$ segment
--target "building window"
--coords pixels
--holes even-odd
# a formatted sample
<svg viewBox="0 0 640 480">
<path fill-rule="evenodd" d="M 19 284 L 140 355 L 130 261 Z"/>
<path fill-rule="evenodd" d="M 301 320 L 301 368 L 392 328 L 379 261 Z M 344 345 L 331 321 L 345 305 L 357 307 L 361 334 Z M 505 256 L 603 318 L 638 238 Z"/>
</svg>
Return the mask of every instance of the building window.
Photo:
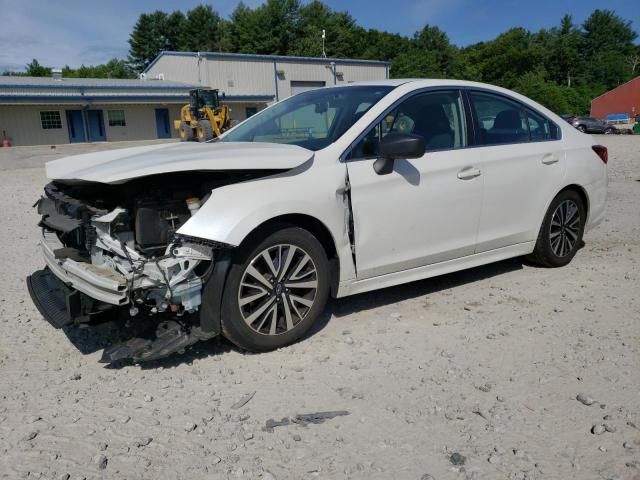
<svg viewBox="0 0 640 480">
<path fill-rule="evenodd" d="M 126 124 L 124 110 L 108 110 L 108 118 L 109 126 L 113 127 L 114 126 L 120 126 L 124 127 Z"/>
<path fill-rule="evenodd" d="M 42 129 L 61 129 L 62 125 L 61 116 L 59 111 L 41 111 L 40 113 L 41 123 Z"/>
</svg>

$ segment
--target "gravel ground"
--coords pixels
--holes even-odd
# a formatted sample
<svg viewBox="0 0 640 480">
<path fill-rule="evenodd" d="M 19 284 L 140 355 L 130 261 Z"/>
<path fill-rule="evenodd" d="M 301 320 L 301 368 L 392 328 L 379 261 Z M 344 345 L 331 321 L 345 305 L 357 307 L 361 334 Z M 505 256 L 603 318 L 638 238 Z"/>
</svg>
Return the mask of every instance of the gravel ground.
<svg viewBox="0 0 640 480">
<path fill-rule="evenodd" d="M 586 245 L 569 266 L 561 269 L 535 268 L 514 260 L 332 302 L 317 332 L 302 343 L 269 354 L 247 355 L 215 340 L 180 355 L 150 365 L 107 368 L 98 363 L 100 338 L 95 332 L 54 330 L 40 316 L 28 297 L 23 278 L 42 265 L 37 246 L 37 217 L 31 208 L 45 181 L 40 154 L 31 152 L 24 168 L 5 168 L 0 172 L 2 207 L 0 297 L 0 478 L 234 479 L 520 479 L 640 479 L 640 137 L 610 136 L 597 139 L 609 147 L 610 191 L 607 221 L 586 236 Z M 319 424 L 294 423 L 263 431 L 267 419 L 294 418 L 299 414 L 336 410 L 350 412 Z"/>
</svg>

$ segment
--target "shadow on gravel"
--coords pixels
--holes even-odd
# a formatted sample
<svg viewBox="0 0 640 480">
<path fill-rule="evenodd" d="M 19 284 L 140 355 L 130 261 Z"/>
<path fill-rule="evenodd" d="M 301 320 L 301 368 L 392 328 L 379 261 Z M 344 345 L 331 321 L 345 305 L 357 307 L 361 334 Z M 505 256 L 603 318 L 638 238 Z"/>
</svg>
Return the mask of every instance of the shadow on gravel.
<svg viewBox="0 0 640 480">
<path fill-rule="evenodd" d="M 361 311 L 370 310 L 409 299 L 424 296 L 443 290 L 460 287 L 470 283 L 524 268 L 522 259 L 512 259 L 463 271 L 375 291 L 338 299 L 330 299 L 329 303 L 321 316 L 304 339 L 314 336 L 325 328 L 333 316 L 340 318 Z M 117 322 L 106 322 L 83 327 L 68 327 L 63 330 L 70 341 L 84 356 L 105 348 L 122 338 L 122 330 Z M 211 340 L 197 343 L 181 354 L 177 353 L 166 358 L 137 364 L 141 369 L 170 368 L 191 363 L 195 360 L 240 350 L 220 336 Z M 132 361 L 117 361 L 104 367 L 110 369 L 118 369 L 135 365 Z M 148 327 L 142 325 L 137 334 L 143 333 L 146 328 L 154 328 L 155 323 L 151 322 Z"/>
<path fill-rule="evenodd" d="M 361 311 L 370 310 L 409 299 L 423 296 L 444 290 L 457 287 L 510 272 L 523 269 L 524 264 L 522 258 L 515 258 L 466 270 L 418 281 L 374 291 L 334 300 L 330 306 L 331 313 L 337 317 L 343 317 Z"/>
</svg>

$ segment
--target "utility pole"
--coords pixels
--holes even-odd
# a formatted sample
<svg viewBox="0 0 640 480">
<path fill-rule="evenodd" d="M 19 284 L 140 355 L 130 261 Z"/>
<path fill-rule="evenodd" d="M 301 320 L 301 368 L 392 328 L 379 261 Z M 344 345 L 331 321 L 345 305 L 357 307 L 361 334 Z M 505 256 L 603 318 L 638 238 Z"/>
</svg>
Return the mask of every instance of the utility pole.
<svg viewBox="0 0 640 480">
<path fill-rule="evenodd" d="M 325 29 L 322 29 L 322 58 L 326 58 L 327 57 L 325 49 L 325 42 L 326 34 Z"/>
</svg>

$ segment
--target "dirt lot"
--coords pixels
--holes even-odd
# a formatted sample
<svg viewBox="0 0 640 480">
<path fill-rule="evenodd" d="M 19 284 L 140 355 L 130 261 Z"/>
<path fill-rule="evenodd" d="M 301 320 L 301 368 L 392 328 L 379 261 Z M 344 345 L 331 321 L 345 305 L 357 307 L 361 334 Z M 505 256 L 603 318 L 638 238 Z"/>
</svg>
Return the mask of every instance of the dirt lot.
<svg viewBox="0 0 640 480">
<path fill-rule="evenodd" d="M 640 479 L 640 136 L 599 137 L 610 149 L 610 192 L 607 221 L 586 236 L 586 245 L 568 267 L 553 270 L 530 267 L 516 260 L 332 302 L 322 325 L 305 342 L 270 354 L 246 355 L 221 342 L 206 343 L 184 355 L 150 365 L 106 368 L 99 362 L 98 338 L 89 332 L 57 331 L 44 322 L 28 298 L 24 276 L 42 266 L 37 246 L 37 217 L 31 207 L 45 182 L 41 155 L 56 156 L 43 148 L 0 155 L 0 190 L 2 205 L 0 300 L 0 478 L 235 479 L 468 479 Z M 350 412 L 320 424 L 292 424 L 263 432 L 266 420 L 333 410 Z M 256 394 L 243 406 L 233 409 L 234 404 L 252 392 Z"/>
</svg>

